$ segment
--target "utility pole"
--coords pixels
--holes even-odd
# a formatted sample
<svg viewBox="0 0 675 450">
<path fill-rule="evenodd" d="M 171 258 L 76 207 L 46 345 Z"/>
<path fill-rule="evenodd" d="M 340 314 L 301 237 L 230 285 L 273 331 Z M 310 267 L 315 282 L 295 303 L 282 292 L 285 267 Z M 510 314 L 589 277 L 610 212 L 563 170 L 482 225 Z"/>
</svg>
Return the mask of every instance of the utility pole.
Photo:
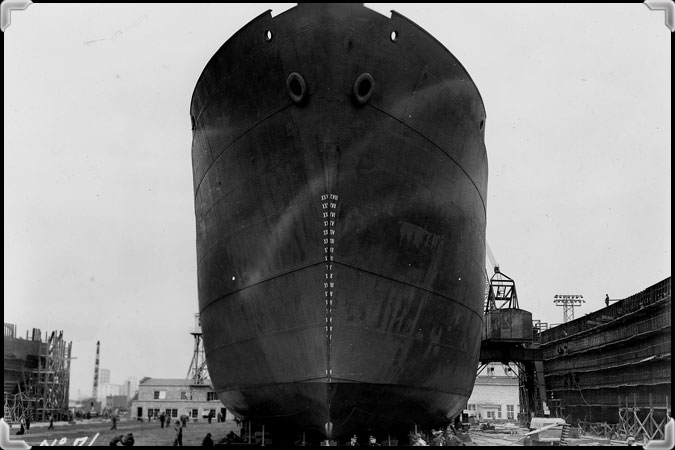
<svg viewBox="0 0 675 450">
<path fill-rule="evenodd" d="M 574 320 L 574 307 L 580 305 L 585 302 L 582 295 L 554 295 L 554 303 L 558 306 L 563 306 L 564 322 L 565 324 L 569 321 Z"/>
</svg>

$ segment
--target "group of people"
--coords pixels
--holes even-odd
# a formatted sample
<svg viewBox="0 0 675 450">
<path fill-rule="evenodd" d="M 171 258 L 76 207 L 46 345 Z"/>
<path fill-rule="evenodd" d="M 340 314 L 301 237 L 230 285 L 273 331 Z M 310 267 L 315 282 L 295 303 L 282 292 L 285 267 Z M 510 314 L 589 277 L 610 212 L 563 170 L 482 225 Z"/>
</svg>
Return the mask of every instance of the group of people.
<svg viewBox="0 0 675 450">
<path fill-rule="evenodd" d="M 183 446 L 183 426 L 181 422 L 176 419 L 174 427 L 175 433 L 175 438 L 172 446 Z M 210 447 L 214 446 L 214 442 L 213 442 L 211 433 L 207 433 L 202 442 L 202 446 L 206 446 Z M 168 423 L 167 426 L 168 429 Z"/>
<path fill-rule="evenodd" d="M 109 446 L 117 446 L 119 442 L 122 446 L 133 446 L 135 442 L 135 440 L 133 436 L 133 433 L 128 433 L 125 435 L 118 435 L 114 437 L 113 438 L 110 442 Z"/>
<path fill-rule="evenodd" d="M 135 440 L 132 433 L 128 433 L 125 435 L 116 435 L 110 442 L 110 446 L 116 446 L 120 444 L 124 446 L 134 446 Z M 175 435 L 173 446 L 183 446 L 183 426 L 179 420 L 176 420 L 174 425 Z M 211 433 L 207 433 L 202 442 L 202 446 L 214 446 Z M 170 421 L 165 418 L 166 422 L 166 427 L 168 430 Z M 163 422 L 161 427 L 164 427 Z"/>
<path fill-rule="evenodd" d="M 411 446 L 463 446 L 465 445 L 461 439 L 448 427 L 445 431 L 431 429 L 431 437 L 429 443 L 426 442 L 418 432 L 411 435 Z"/>
<path fill-rule="evenodd" d="M 353 435 L 350 439 L 350 442 L 345 445 L 349 446 L 359 446 L 358 439 L 357 435 Z M 380 444 L 376 442 L 378 441 L 377 440 L 374 436 L 370 435 L 368 439 L 368 446 L 380 446 Z"/>
<path fill-rule="evenodd" d="M 20 427 L 16 434 L 19 435 L 26 435 L 30 429 L 31 421 L 31 415 L 27 415 L 21 417 L 19 421 Z M 48 419 L 49 423 L 48 430 L 54 430 L 54 417 L 50 414 Z"/>
<path fill-rule="evenodd" d="M 461 446 L 465 445 L 461 439 L 456 434 L 454 427 L 452 425 L 443 430 L 439 429 L 439 430 L 432 429 L 430 434 L 431 436 L 428 444 L 419 432 L 415 432 L 410 435 L 410 446 Z M 348 443 L 346 443 L 346 446 L 360 446 L 357 435 L 353 435 Z M 371 435 L 369 435 L 367 446 L 380 446 L 375 437 Z"/>
<path fill-rule="evenodd" d="M 19 435 L 23 435 L 27 434 L 30 429 L 31 418 L 29 414 L 25 416 L 21 416 L 20 421 L 19 419 L 20 428 L 17 432 L 16 434 Z"/>
</svg>

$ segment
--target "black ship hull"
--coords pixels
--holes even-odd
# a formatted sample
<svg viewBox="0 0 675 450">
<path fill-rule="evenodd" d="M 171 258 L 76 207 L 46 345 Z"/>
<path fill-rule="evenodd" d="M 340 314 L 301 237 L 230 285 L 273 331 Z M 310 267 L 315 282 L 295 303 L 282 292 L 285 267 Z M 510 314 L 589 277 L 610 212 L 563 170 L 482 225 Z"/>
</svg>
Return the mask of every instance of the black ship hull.
<svg viewBox="0 0 675 450">
<path fill-rule="evenodd" d="M 418 27 L 396 13 L 390 20 L 359 5 L 301 5 L 274 18 L 266 12 L 236 33 L 211 59 L 201 76 L 192 99 L 193 155 L 200 313 L 210 377 L 224 404 L 241 418 L 311 430 L 334 439 L 362 429 L 388 429 L 395 425 L 439 425 L 461 412 L 473 388 L 480 341 L 484 280 L 487 163 L 483 139 L 485 116 L 481 98 L 466 71 L 449 52 Z"/>
</svg>

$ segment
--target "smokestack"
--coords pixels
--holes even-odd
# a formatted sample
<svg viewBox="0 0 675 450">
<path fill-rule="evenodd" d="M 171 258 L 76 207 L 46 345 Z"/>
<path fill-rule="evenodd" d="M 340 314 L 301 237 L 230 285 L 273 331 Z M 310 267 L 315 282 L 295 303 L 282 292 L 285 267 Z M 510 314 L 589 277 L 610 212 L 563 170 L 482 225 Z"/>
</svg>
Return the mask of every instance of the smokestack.
<svg viewBox="0 0 675 450">
<path fill-rule="evenodd" d="M 99 378 L 99 371 L 100 349 L 100 341 L 97 341 L 96 357 L 95 362 L 94 378 L 93 385 L 92 398 L 96 399 L 97 397 Z"/>
</svg>

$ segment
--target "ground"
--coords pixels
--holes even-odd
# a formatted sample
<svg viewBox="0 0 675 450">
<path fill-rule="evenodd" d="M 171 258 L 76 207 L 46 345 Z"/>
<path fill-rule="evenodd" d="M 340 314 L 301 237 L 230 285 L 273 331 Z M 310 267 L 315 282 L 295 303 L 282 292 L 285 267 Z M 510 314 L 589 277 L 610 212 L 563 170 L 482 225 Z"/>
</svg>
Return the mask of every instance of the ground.
<svg viewBox="0 0 675 450">
<path fill-rule="evenodd" d="M 18 427 L 14 425 L 10 431 L 12 440 L 23 440 L 30 445 L 61 445 L 108 446 L 111 439 L 116 435 L 133 433 L 135 440 L 135 446 L 172 446 L 175 436 L 173 427 L 161 429 L 159 422 L 118 421 L 117 430 L 110 430 L 111 421 L 93 420 L 89 421 L 77 421 L 74 425 L 64 422 L 55 424 L 55 430 L 47 430 L 47 423 L 32 424 L 28 436 L 17 436 Z M 485 431 L 472 429 L 464 440 L 466 446 L 522 446 L 524 435 L 528 430 L 520 427 L 512 426 L 495 430 Z M 206 420 L 189 423 L 183 433 L 183 446 L 200 446 L 206 434 L 210 432 L 215 443 L 231 431 L 239 434 L 239 428 L 234 421 L 218 423 L 214 420 L 210 425 Z M 626 445 L 620 441 L 612 441 L 584 436 L 580 439 L 569 439 L 569 445 L 593 445 L 597 446 L 616 445 Z"/>
<path fill-rule="evenodd" d="M 15 424 L 10 431 L 12 440 L 24 440 L 30 445 L 40 446 L 45 440 L 48 445 L 65 445 L 72 446 L 76 439 L 86 437 L 85 446 L 108 446 L 111 439 L 116 435 L 132 433 L 135 439 L 135 446 L 169 446 L 173 445 L 175 434 L 173 427 L 161 429 L 159 422 L 118 421 L 116 430 L 110 430 L 111 421 L 92 421 L 78 421 L 74 424 L 62 423 L 57 423 L 54 430 L 47 430 L 47 424 L 32 424 L 28 435 L 20 436 L 14 434 L 19 430 Z M 222 438 L 231 431 L 238 433 L 238 426 L 233 422 L 218 423 L 214 419 L 210 425 L 206 420 L 195 423 L 189 423 L 183 432 L 183 446 L 201 446 L 202 441 L 207 433 L 211 433 L 214 442 Z M 99 434 L 93 444 L 90 443 L 97 433 Z"/>
</svg>

